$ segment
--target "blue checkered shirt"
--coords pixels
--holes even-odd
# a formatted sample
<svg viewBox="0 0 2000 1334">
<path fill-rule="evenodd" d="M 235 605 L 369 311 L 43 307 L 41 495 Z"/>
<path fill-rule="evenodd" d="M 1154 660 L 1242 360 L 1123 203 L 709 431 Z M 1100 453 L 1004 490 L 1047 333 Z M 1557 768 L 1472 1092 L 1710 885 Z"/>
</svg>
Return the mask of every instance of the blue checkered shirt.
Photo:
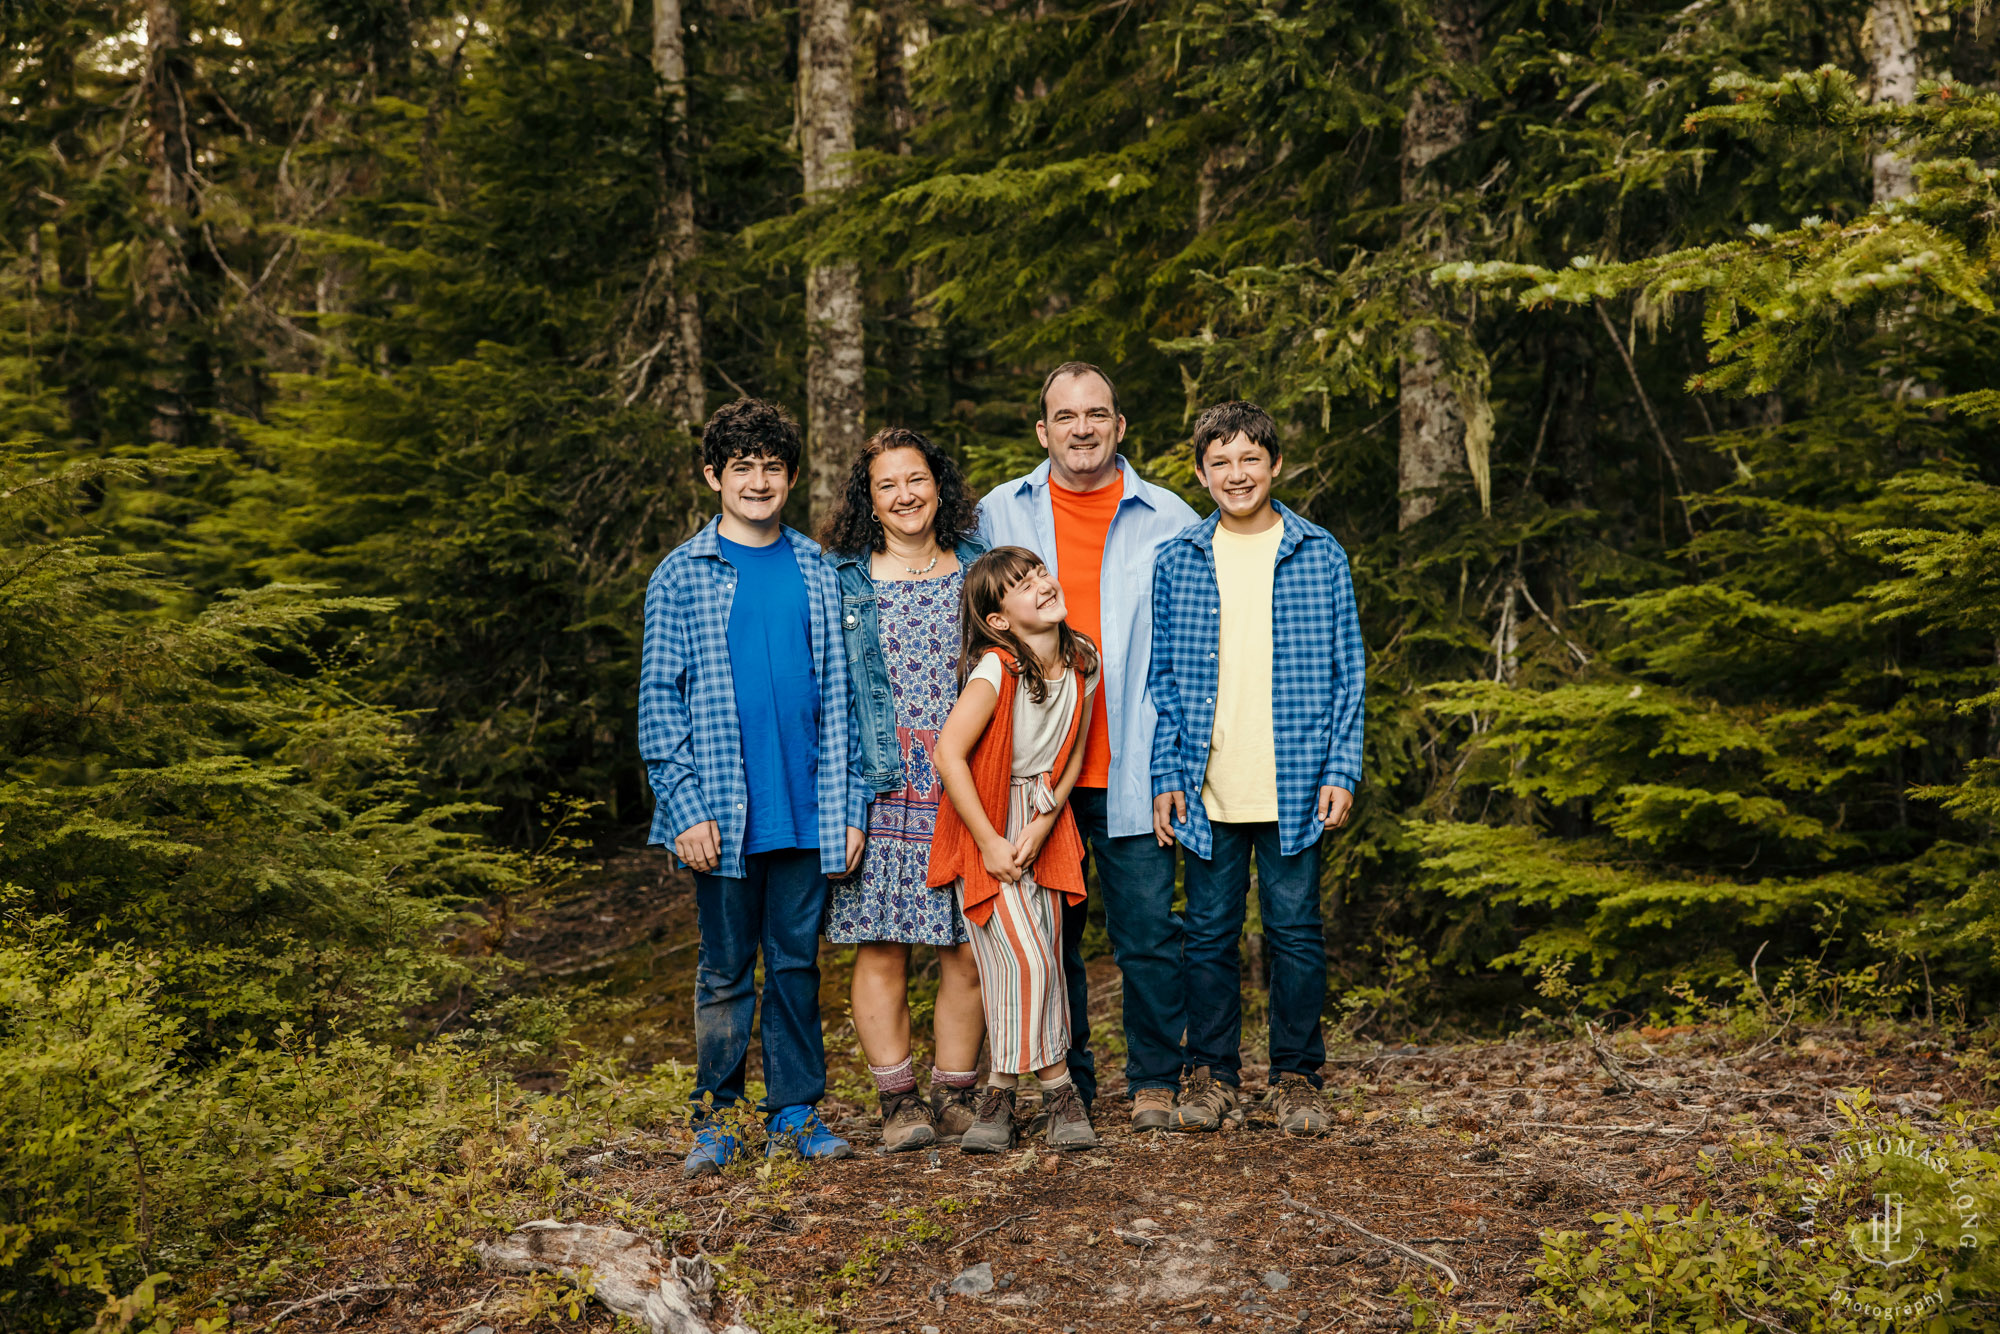
<svg viewBox="0 0 2000 1334">
<path fill-rule="evenodd" d="M 1282 505 L 1275 505 L 1285 529 L 1277 550 L 1273 595 L 1273 679 L 1271 685 L 1281 852 L 1289 856 L 1314 844 L 1324 832 L 1316 815 L 1319 786 L 1356 790 L 1361 776 L 1365 658 L 1347 555 L 1331 534 Z M 1150 691 L 1158 714 L 1151 763 L 1154 796 L 1180 790 L 1187 800 L 1187 820 L 1175 831 L 1181 844 L 1204 860 L 1212 855 L 1212 828 L 1199 796 L 1214 729 L 1221 601 L 1212 556 L 1218 514 L 1182 530 L 1159 550 L 1154 575 Z"/>
<path fill-rule="evenodd" d="M 638 716 L 640 749 L 657 802 L 649 842 L 670 847 L 677 836 L 703 821 L 716 820 L 721 838 L 717 877 L 743 877 L 747 785 L 729 652 L 728 629 L 737 575 L 717 544 L 718 519 L 713 521 L 658 565 L 647 587 Z M 835 574 L 816 543 L 789 528 L 783 528 L 807 587 L 814 670 L 821 698 L 816 783 L 819 845 L 823 870 L 832 877 L 846 872 L 846 827 L 866 828 L 868 790 L 862 780 L 857 729 L 849 697 L 848 670 L 839 621 L 841 601 Z"/>
</svg>

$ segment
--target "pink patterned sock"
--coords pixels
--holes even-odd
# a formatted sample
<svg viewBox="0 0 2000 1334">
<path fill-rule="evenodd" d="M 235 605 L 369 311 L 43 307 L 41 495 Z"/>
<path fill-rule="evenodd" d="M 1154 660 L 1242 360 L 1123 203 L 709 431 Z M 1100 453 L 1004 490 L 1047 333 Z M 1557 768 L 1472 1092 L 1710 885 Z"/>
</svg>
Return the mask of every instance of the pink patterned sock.
<svg viewBox="0 0 2000 1334">
<path fill-rule="evenodd" d="M 898 1094 L 913 1090 L 916 1086 L 912 1059 L 906 1056 L 902 1061 L 892 1066 L 878 1067 L 872 1065 L 868 1067 L 879 1092 L 885 1094 Z"/>
</svg>

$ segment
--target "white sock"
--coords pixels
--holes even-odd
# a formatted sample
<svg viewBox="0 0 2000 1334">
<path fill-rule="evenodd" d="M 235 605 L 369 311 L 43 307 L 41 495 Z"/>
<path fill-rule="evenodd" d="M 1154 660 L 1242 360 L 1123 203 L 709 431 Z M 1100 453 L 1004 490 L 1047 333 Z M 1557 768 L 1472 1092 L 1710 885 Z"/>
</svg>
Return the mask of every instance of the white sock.
<svg viewBox="0 0 2000 1334">
<path fill-rule="evenodd" d="M 1013 1089 L 1018 1085 L 1019 1075 L 994 1071 L 989 1073 L 987 1083 L 995 1088 Z"/>
<path fill-rule="evenodd" d="M 1050 1078 L 1041 1078 L 1039 1082 L 1042 1091 L 1046 1094 L 1067 1086 L 1072 1082 L 1071 1073 L 1066 1069 L 1061 1075 Z"/>
</svg>

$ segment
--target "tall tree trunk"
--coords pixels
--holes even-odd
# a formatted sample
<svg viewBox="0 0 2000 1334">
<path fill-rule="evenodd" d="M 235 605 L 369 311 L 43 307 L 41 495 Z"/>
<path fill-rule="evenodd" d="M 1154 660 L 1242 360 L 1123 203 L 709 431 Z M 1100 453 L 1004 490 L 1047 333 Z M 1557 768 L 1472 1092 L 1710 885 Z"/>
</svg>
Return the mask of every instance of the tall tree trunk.
<svg viewBox="0 0 2000 1334">
<path fill-rule="evenodd" d="M 1908 105 L 1914 100 L 1919 72 L 1917 19 L 1911 0 L 1874 0 L 1869 20 L 1869 61 L 1875 101 Z M 1886 141 L 1873 156 L 1873 198 L 1879 203 L 1905 197 L 1915 190 L 1911 160 Z"/>
<path fill-rule="evenodd" d="M 1458 459 L 1465 456 L 1484 497 L 1485 447 L 1489 429 L 1483 388 L 1466 377 L 1453 374 L 1435 326 L 1420 322 L 1413 330 L 1400 369 L 1399 526 L 1406 529 L 1435 510 L 1437 489 Z M 1402 202 L 1411 208 L 1403 225 L 1404 244 L 1427 268 L 1456 259 L 1460 246 L 1447 219 L 1435 206 L 1446 192 L 1431 168 L 1439 158 L 1464 145 L 1472 131 L 1472 107 L 1444 77 L 1433 77 L 1416 87 L 1402 131 L 1400 174 Z M 1445 58 L 1454 65 L 1470 65 L 1478 59 L 1477 9 L 1469 0 L 1442 0 L 1436 11 L 1437 34 Z M 1413 319 L 1449 317 L 1454 302 L 1419 275 L 1406 302 Z"/>
<path fill-rule="evenodd" d="M 699 296 L 692 282 L 692 269 L 698 249 L 687 121 L 686 55 L 681 0 L 653 0 L 652 63 L 665 102 L 666 126 L 657 155 L 661 201 L 655 223 L 655 248 L 621 350 L 627 402 L 645 401 L 663 410 L 681 431 L 697 432 L 706 414 Z"/>
<path fill-rule="evenodd" d="M 862 309 L 858 263 L 844 260 L 812 268 L 807 277 L 806 310 L 808 327 L 807 402 L 811 516 L 815 527 L 836 503 L 850 460 L 863 439 L 864 386 Z M 851 184 L 854 123 L 850 0 L 813 0 L 801 36 L 801 141 L 806 203 L 823 202 Z"/>
<path fill-rule="evenodd" d="M 181 43 L 181 13 L 177 0 L 146 0 L 146 194 L 156 235 L 147 250 L 135 297 L 139 301 L 152 351 L 152 435 L 155 440 L 181 441 L 187 432 L 187 407 L 173 363 L 178 360 L 171 326 L 178 323 L 186 307 L 188 205 L 193 197 L 188 172 L 194 161 L 193 145 L 188 142 L 187 105 L 183 91 L 188 61 Z"/>
<path fill-rule="evenodd" d="M 909 136 L 914 124 L 904 53 L 906 34 L 903 0 L 879 0 L 875 56 L 876 73 L 875 90 L 889 144 L 899 155 L 910 156 L 912 149 Z"/>
</svg>

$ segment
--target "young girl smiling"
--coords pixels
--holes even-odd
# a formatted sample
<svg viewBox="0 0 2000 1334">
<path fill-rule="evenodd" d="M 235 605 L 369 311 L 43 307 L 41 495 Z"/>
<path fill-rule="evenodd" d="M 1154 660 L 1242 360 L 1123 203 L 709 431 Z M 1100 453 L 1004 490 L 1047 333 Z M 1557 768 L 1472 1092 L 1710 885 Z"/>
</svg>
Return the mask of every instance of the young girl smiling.
<svg viewBox="0 0 2000 1334">
<path fill-rule="evenodd" d="M 1022 547 L 1002 546 L 977 559 L 965 576 L 960 665 L 965 684 L 935 743 L 935 764 L 950 803 L 938 818 L 927 883 L 956 893 L 977 962 L 992 1069 L 961 1147 L 966 1152 L 1002 1152 L 1014 1146 L 1015 1087 L 1021 1074 L 1038 1075 L 1049 1119 L 1046 1142 L 1058 1150 L 1090 1147 L 1098 1142 L 1066 1064 L 1070 1028 L 1062 960 L 1061 899 L 1083 899 L 1082 843 L 1066 803 L 1082 769 L 1085 736 L 1101 669 L 1096 646 L 1069 626 L 1061 588 L 1040 560 Z"/>
</svg>

